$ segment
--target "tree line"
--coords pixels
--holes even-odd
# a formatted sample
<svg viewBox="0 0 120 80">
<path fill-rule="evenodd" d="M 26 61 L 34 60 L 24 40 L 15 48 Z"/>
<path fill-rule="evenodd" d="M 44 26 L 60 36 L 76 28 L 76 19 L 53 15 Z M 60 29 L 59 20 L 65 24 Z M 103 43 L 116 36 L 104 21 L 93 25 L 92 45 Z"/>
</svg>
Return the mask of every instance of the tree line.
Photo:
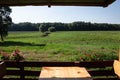
<svg viewBox="0 0 120 80">
<path fill-rule="evenodd" d="M 25 22 L 23 23 L 13 24 L 9 27 L 9 31 L 37 31 L 41 30 L 42 32 L 49 31 L 47 30 L 51 27 L 55 29 L 57 31 L 97 31 L 95 30 L 100 31 L 109 31 L 107 30 L 111 31 L 116 30 L 120 30 L 120 24 L 115 24 L 101 23 L 93 23 L 89 22 L 77 21 L 79 22 L 67 23 L 35 23 Z"/>
</svg>

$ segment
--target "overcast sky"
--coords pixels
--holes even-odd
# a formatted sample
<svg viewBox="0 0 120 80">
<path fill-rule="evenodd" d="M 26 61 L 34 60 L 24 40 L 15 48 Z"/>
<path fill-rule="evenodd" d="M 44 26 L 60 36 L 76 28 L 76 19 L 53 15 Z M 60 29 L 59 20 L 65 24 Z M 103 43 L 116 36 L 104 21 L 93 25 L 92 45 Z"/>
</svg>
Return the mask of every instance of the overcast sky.
<svg viewBox="0 0 120 80">
<path fill-rule="evenodd" d="M 96 23 L 107 23 L 120 24 L 120 0 L 116 0 L 114 3 L 105 8 L 101 7 L 91 7 L 71 6 L 73 7 L 67 6 L 51 6 L 51 8 L 49 8 L 46 6 L 30 6 L 16 7 L 12 7 L 11 6 L 12 10 L 11 16 L 14 23 L 27 22 L 37 23 L 48 22 L 59 22 L 68 23 L 76 21 L 82 21 Z"/>
</svg>

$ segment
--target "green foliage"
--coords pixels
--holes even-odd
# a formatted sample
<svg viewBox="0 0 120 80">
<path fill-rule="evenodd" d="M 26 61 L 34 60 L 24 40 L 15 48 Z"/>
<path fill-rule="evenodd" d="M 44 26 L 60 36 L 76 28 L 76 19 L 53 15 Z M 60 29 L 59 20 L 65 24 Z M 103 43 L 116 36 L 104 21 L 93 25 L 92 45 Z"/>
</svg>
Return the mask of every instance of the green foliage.
<svg viewBox="0 0 120 80">
<path fill-rule="evenodd" d="M 21 23 L 15 24 L 14 23 L 9 27 L 9 31 L 38 31 L 39 29 L 38 30 L 38 25 L 36 24 L 31 23 L 27 22 L 23 22 L 25 23 Z"/>
<path fill-rule="evenodd" d="M 16 46 L 18 46 L 20 50 L 22 50 L 24 56 L 25 54 L 25 60 L 38 61 L 82 61 L 107 60 L 112 60 L 117 59 L 118 55 L 118 49 L 120 45 L 120 32 L 118 31 L 69 31 L 67 32 L 58 32 L 52 33 L 47 37 L 40 37 L 40 34 L 43 34 L 39 32 L 9 32 L 9 34 L 4 43 L 0 42 L 0 50 L 2 50 L 5 52 L 12 53 Z M 43 45 L 44 44 L 46 45 Z M 84 59 L 81 59 L 82 58 Z"/>
<path fill-rule="evenodd" d="M 24 60 L 23 54 L 21 53 L 19 49 L 16 48 L 14 52 L 10 54 L 9 54 L 5 52 L 1 52 L 0 50 L 0 59 L 4 61 L 5 60 L 10 60 L 19 61 Z"/>
<path fill-rule="evenodd" d="M 10 26 L 9 30 L 12 31 L 38 31 L 38 30 L 42 32 L 44 32 L 49 31 L 47 30 L 51 27 L 54 27 L 56 31 L 97 31 L 95 30 L 100 31 L 106 31 L 111 30 L 112 31 L 116 30 L 116 31 L 120 30 L 120 24 L 113 24 L 103 23 L 105 24 L 101 23 L 97 23 L 85 22 L 77 21 L 79 22 L 65 23 L 36 23 L 38 24 L 34 23 L 24 23 L 14 24 L 11 26 Z"/>
<path fill-rule="evenodd" d="M 12 22 L 12 20 L 9 15 L 10 15 L 11 11 L 12 10 L 8 7 L 1 7 L 0 5 L 0 32 L 1 40 L 4 41 L 3 37 L 6 37 L 8 34 L 7 35 L 8 31 L 8 25 L 9 27 Z"/>
<path fill-rule="evenodd" d="M 41 24 L 39 28 L 39 31 L 43 32 L 47 31 L 46 28 L 46 26 L 42 24 Z"/>
<path fill-rule="evenodd" d="M 10 60 L 20 61 L 25 59 L 24 58 L 18 54 L 16 54 L 16 55 L 11 57 Z"/>
<path fill-rule="evenodd" d="M 47 31 L 43 33 L 42 32 L 41 37 L 46 37 L 51 33 Z"/>
<path fill-rule="evenodd" d="M 48 31 L 53 32 L 54 32 L 56 31 L 55 27 L 50 27 L 49 26 Z"/>
<path fill-rule="evenodd" d="M 0 55 L 0 60 L 4 61 L 5 60 L 9 60 L 9 57 L 1 56 Z"/>
</svg>

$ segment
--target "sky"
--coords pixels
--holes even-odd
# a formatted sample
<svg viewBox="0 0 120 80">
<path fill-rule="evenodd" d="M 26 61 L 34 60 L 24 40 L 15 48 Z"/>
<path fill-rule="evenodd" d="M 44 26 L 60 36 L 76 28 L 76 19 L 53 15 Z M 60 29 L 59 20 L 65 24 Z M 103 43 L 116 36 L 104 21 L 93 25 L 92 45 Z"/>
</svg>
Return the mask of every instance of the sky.
<svg viewBox="0 0 120 80">
<path fill-rule="evenodd" d="M 13 23 L 29 22 L 34 23 L 41 23 L 46 22 L 44 23 L 51 22 L 56 22 L 69 23 L 77 21 L 91 22 L 94 23 L 105 23 L 116 24 L 120 24 L 120 0 L 116 0 L 116 1 L 107 7 L 106 8 L 100 7 L 93 7 L 77 6 L 51 6 L 51 8 L 48 8 L 48 6 L 29 6 L 15 7 L 11 7 L 12 11 L 11 15 L 10 15 L 12 18 Z"/>
</svg>

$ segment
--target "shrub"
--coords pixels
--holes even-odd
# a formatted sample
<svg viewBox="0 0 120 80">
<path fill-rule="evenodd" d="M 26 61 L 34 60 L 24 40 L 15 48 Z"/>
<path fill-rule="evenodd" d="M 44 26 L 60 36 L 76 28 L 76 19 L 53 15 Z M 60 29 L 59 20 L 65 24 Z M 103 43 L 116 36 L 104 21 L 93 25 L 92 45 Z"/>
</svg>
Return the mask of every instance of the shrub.
<svg viewBox="0 0 120 80">
<path fill-rule="evenodd" d="M 53 32 L 54 32 L 56 31 L 55 27 L 50 27 L 49 26 L 48 31 Z"/>
<path fill-rule="evenodd" d="M 49 35 L 51 33 L 49 32 L 45 32 L 41 34 L 41 37 L 45 37 Z"/>
<path fill-rule="evenodd" d="M 1 50 L 0 55 L 1 60 L 9 60 L 10 59 L 10 55 L 8 53 L 4 52 L 2 52 Z"/>
<path fill-rule="evenodd" d="M 1 60 L 12 60 L 19 61 L 24 60 L 24 57 L 20 50 L 17 48 L 16 48 L 14 52 L 10 54 L 9 54 L 5 52 L 0 52 L 0 56 Z"/>
<path fill-rule="evenodd" d="M 15 49 L 15 51 L 11 54 L 10 59 L 10 60 L 14 60 L 19 61 L 24 60 L 23 54 L 21 53 L 19 49 Z"/>
</svg>

